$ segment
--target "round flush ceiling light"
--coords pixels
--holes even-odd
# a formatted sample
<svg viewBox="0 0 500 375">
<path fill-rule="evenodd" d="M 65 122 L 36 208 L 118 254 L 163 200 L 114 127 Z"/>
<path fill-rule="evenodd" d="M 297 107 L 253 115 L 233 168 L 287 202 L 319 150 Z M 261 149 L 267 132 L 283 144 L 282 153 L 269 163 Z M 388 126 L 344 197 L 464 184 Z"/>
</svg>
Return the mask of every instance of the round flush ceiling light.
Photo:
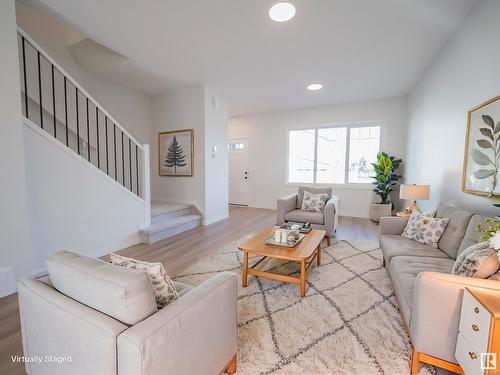
<svg viewBox="0 0 500 375">
<path fill-rule="evenodd" d="M 307 89 L 310 91 L 315 91 L 319 90 L 323 88 L 323 85 L 318 83 L 314 83 L 316 84 L 311 84 L 307 86 Z"/>
<path fill-rule="evenodd" d="M 269 15 L 271 19 L 277 22 L 285 22 L 289 20 L 294 17 L 296 11 L 295 6 L 288 2 L 281 2 L 272 6 L 269 11 Z"/>
</svg>

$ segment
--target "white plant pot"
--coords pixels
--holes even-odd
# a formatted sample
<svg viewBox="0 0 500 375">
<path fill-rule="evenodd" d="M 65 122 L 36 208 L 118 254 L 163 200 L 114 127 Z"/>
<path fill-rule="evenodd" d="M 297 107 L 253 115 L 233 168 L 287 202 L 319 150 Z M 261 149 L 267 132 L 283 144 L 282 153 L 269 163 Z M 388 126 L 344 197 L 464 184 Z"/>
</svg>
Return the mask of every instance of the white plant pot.
<svg viewBox="0 0 500 375">
<path fill-rule="evenodd" d="M 389 204 L 371 203 L 369 209 L 370 219 L 373 221 L 378 223 L 381 217 L 387 216 L 391 216 L 392 212 L 392 205 L 390 202 Z"/>
</svg>

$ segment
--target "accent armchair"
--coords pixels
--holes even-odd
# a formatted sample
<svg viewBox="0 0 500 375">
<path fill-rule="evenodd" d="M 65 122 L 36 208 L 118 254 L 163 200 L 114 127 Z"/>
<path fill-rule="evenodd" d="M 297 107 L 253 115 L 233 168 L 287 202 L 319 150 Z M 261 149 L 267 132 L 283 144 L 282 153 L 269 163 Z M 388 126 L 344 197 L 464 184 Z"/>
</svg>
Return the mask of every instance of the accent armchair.
<svg viewBox="0 0 500 375">
<path fill-rule="evenodd" d="M 277 204 L 277 225 L 282 225 L 286 223 L 311 223 L 313 228 L 325 230 L 327 239 L 329 246 L 331 243 L 331 238 L 334 234 L 338 226 L 338 209 L 339 199 L 334 195 L 332 195 L 332 188 L 323 188 L 302 186 L 298 188 L 298 193 L 294 194 L 278 199 Z M 327 193 L 327 201 L 323 212 L 317 212 L 305 211 L 301 209 L 304 194 L 304 190 L 316 194 Z"/>
<path fill-rule="evenodd" d="M 226 272 L 215 275 L 195 288 L 181 283 L 174 283 L 180 297 L 160 310 L 157 309 L 151 283 L 145 271 L 129 270 L 92 258 L 82 257 L 70 252 L 58 252 L 47 259 L 49 277 L 38 279 L 27 278 L 19 281 L 18 286 L 24 356 L 40 358 L 40 362 L 26 362 L 26 372 L 31 375 L 47 374 L 54 375 L 62 374 L 85 375 L 91 374 L 112 375 L 200 374 L 217 375 L 224 371 L 232 375 L 236 370 L 237 332 L 237 282 L 236 275 Z M 45 358 L 58 359 L 52 361 Z"/>
</svg>

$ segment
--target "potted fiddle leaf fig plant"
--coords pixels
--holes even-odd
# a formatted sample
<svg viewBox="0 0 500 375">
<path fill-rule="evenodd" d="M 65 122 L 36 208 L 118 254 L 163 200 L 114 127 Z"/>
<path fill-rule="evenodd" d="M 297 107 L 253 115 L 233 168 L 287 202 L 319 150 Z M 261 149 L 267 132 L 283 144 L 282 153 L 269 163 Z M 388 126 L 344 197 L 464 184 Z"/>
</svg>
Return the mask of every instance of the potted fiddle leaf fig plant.
<svg viewBox="0 0 500 375">
<path fill-rule="evenodd" d="M 374 181 L 372 182 L 375 186 L 373 190 L 380 198 L 380 202 L 375 202 L 370 204 L 370 217 L 372 221 L 379 222 L 381 216 L 391 216 L 393 205 L 390 201 L 390 194 L 397 182 L 402 176 L 397 174 L 396 171 L 402 163 L 402 159 L 397 159 L 393 156 L 389 156 L 384 152 L 379 152 L 377 155 L 377 162 L 372 164 L 375 174 L 373 177 Z"/>
</svg>

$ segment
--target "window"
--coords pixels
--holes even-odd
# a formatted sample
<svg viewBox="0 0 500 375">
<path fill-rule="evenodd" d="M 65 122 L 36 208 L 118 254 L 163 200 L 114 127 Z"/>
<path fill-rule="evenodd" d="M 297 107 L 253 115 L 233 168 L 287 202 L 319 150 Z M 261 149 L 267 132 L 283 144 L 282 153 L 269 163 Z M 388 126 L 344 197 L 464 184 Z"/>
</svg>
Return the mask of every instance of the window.
<svg viewBox="0 0 500 375">
<path fill-rule="evenodd" d="M 344 183 L 345 177 L 345 157 L 346 151 L 347 127 L 339 127 L 337 128 L 322 128 L 317 130 L 317 162 L 316 183 Z"/>
<path fill-rule="evenodd" d="M 244 149 L 244 144 L 242 143 L 229 143 L 228 146 L 228 150 L 231 150 Z"/>
<path fill-rule="evenodd" d="M 371 182 L 370 177 L 374 175 L 374 171 L 371 163 L 376 162 L 376 156 L 380 148 L 380 126 L 376 126 L 372 127 L 354 127 L 350 129 L 349 158 L 348 181 L 350 183 L 367 183 Z"/>
<path fill-rule="evenodd" d="M 316 128 L 301 130 L 289 130 L 288 163 L 288 170 L 287 183 L 312 183 L 333 184 L 356 183 L 370 183 L 374 172 L 371 163 L 376 162 L 376 156 L 380 148 L 380 125 L 371 124 L 367 125 L 356 125 Z"/>
</svg>

